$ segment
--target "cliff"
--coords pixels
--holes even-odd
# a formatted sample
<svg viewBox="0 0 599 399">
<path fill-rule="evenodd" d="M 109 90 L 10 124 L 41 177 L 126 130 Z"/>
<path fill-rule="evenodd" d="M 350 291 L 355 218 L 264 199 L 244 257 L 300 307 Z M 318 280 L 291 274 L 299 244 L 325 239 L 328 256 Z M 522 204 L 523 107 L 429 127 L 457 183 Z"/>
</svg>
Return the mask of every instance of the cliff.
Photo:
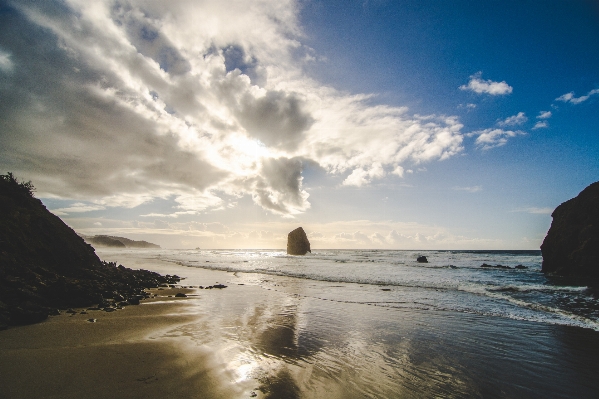
<svg viewBox="0 0 599 399">
<path fill-rule="evenodd" d="M 133 270 L 111 263 L 102 262 L 97 256 L 92 246 L 88 244 L 59 218 L 47 210 L 40 200 L 34 197 L 31 183 L 18 182 L 11 173 L 0 176 L 0 330 L 11 324 L 25 324 L 42 320 L 58 308 L 79 307 L 102 303 L 106 304 L 109 299 L 129 300 L 136 304 L 144 294 L 143 289 L 177 281 L 179 277 L 173 276 L 163 277 L 156 273 L 143 270 Z"/>
<path fill-rule="evenodd" d="M 599 285 L 599 182 L 595 182 L 583 190 L 578 196 L 559 205 L 552 214 L 553 220 L 550 228 L 541 246 L 542 256 L 543 256 L 542 271 L 551 275 L 566 277 L 576 280 L 582 284 Z"/>
</svg>

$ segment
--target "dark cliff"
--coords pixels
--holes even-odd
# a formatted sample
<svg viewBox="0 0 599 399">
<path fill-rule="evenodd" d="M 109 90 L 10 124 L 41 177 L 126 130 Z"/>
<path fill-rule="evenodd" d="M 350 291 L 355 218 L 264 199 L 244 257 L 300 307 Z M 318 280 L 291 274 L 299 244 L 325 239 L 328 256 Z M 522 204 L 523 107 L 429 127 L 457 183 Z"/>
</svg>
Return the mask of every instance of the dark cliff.
<svg viewBox="0 0 599 399">
<path fill-rule="evenodd" d="M 595 182 L 587 187 L 576 197 L 559 205 L 552 214 L 553 220 L 550 228 L 541 248 L 543 258 L 542 271 L 551 275 L 566 277 L 584 284 L 599 285 L 599 182 Z"/>
<path fill-rule="evenodd" d="M 178 280 L 172 276 L 163 277 L 156 273 L 143 270 L 133 270 L 111 263 L 102 262 L 97 256 L 92 246 L 88 244 L 59 218 L 48 211 L 42 203 L 32 195 L 33 187 L 30 183 L 19 182 L 10 174 L 0 176 L 0 329 L 11 324 L 21 324 L 40 321 L 57 308 L 75 307 L 103 303 L 108 299 L 130 299 L 134 304 L 144 295 L 143 289 Z"/>
</svg>

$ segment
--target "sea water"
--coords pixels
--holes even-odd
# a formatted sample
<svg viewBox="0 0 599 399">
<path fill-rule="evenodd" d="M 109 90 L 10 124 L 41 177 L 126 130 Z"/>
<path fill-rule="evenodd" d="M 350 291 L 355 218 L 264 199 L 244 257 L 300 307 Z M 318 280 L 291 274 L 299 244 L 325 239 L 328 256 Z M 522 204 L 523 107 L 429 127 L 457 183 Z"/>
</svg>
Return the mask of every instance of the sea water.
<svg viewBox="0 0 599 399">
<path fill-rule="evenodd" d="M 595 291 L 584 286 L 570 286 L 548 278 L 540 271 L 542 259 L 539 251 L 400 251 L 378 250 L 316 250 L 304 256 L 289 256 L 282 250 L 120 250 L 101 253 L 103 259 L 123 262 L 127 266 L 146 264 L 156 266 L 161 273 L 177 273 L 189 280 L 182 280 L 181 285 L 225 283 L 226 290 L 200 290 L 182 302 L 181 310 L 197 317 L 193 321 L 154 335 L 155 339 L 180 337 L 191 342 L 190 348 L 202 348 L 214 357 L 215 368 L 240 391 L 239 397 L 253 397 L 260 391 L 264 397 L 353 399 L 362 398 L 595 398 L 599 389 L 599 381 L 596 376 L 599 365 L 599 307 Z M 195 268 L 221 270 L 228 273 L 209 273 Z M 426 256 L 429 263 L 417 263 L 417 256 Z M 505 268 L 480 268 L 484 263 Z M 184 266 L 172 267 L 162 261 Z"/>
<path fill-rule="evenodd" d="M 392 250 L 316 250 L 304 256 L 290 256 L 280 250 L 160 250 L 147 252 L 152 256 L 187 266 L 234 272 L 240 283 L 258 285 L 298 295 L 347 303 L 360 303 L 383 307 L 465 312 L 479 315 L 589 328 L 599 331 L 599 299 L 597 292 L 585 286 L 564 285 L 545 276 L 541 271 L 542 258 L 540 251 L 424 251 Z M 482 268 L 482 264 L 506 266 L 510 268 Z M 428 263 L 416 262 L 417 256 L 426 256 Z"/>
</svg>

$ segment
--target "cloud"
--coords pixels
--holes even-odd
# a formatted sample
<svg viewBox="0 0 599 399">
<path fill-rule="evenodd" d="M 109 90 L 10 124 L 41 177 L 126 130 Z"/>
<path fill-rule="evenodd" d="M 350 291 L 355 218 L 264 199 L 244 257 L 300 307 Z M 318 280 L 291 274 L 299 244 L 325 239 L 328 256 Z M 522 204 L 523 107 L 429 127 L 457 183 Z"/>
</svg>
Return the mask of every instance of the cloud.
<svg viewBox="0 0 599 399">
<path fill-rule="evenodd" d="M 538 116 L 535 118 L 540 119 L 548 119 L 552 116 L 552 112 L 550 111 L 540 111 Z"/>
<path fill-rule="evenodd" d="M 376 162 L 370 167 L 366 169 L 362 168 L 358 168 L 353 170 L 349 176 L 343 181 L 343 185 L 350 186 L 354 186 L 359 187 L 368 184 L 371 180 L 384 177 L 385 173 L 380 163 Z M 401 177 L 403 176 L 403 170 L 396 168 L 393 173 Z"/>
<path fill-rule="evenodd" d="M 549 215 L 553 213 L 554 209 L 555 208 L 543 207 L 545 208 L 534 207 L 531 207 L 527 208 L 523 208 L 515 210 L 514 212 L 523 212 L 533 214 L 540 214 Z"/>
<path fill-rule="evenodd" d="M 574 92 L 570 92 L 563 95 L 555 99 L 557 101 L 565 102 L 567 103 L 578 104 L 588 100 L 591 96 L 598 94 L 599 94 L 599 89 L 593 89 L 583 96 L 577 97 L 574 96 Z"/>
<path fill-rule="evenodd" d="M 57 215 L 62 216 L 67 215 L 71 213 L 82 213 L 101 210 L 107 209 L 104 206 L 98 205 L 79 203 L 75 203 L 70 206 L 65 208 L 59 208 L 51 210 L 51 212 Z"/>
<path fill-rule="evenodd" d="M 516 115 L 514 115 L 509 117 L 504 120 L 502 120 L 497 123 L 498 125 L 503 127 L 508 126 L 512 126 L 521 125 L 527 121 L 528 121 L 528 119 L 525 114 L 524 112 L 520 112 Z"/>
<path fill-rule="evenodd" d="M 0 167 L 34 181 L 40 195 L 88 201 L 106 207 L 133 207 L 158 199 L 174 199 L 178 206 L 170 213 L 149 212 L 146 216 L 171 218 L 221 209 L 236 204 L 224 198 L 251 197 L 257 205 L 280 216 L 293 216 L 311 208 L 303 186 L 303 163 L 314 163 L 331 175 L 346 176 L 343 184 L 360 187 L 392 174 L 401 177 L 408 166 L 447 159 L 463 151 L 463 126 L 455 116 L 410 114 L 407 108 L 372 104 L 373 95 L 344 93 L 325 86 L 304 74 L 306 60 L 317 58 L 305 44 L 296 0 L 262 0 L 254 2 L 238 2 L 173 0 L 167 3 L 138 0 L 93 1 L 70 0 L 56 1 L 7 2 L 11 12 L 0 14 L 0 69 L 7 74 L 0 89 Z M 492 92 L 503 84 L 483 82 Z"/>
<path fill-rule="evenodd" d="M 14 70 L 14 65 L 11 59 L 11 53 L 7 52 L 0 48 L 0 71 L 1 71 L 5 73 L 10 73 Z"/>
<path fill-rule="evenodd" d="M 534 130 L 542 128 L 547 128 L 549 125 L 547 121 L 543 120 L 541 121 L 537 121 L 532 129 Z"/>
<path fill-rule="evenodd" d="M 453 190 L 470 192 L 471 193 L 482 191 L 483 187 L 479 185 L 477 186 L 462 187 L 456 186 L 452 188 Z"/>
<path fill-rule="evenodd" d="M 502 146 L 506 144 L 509 138 L 515 137 L 519 135 L 526 135 L 526 133 L 522 131 L 517 131 L 498 129 L 486 129 L 472 132 L 467 134 L 470 137 L 478 136 L 475 141 L 476 146 L 484 150 L 488 150 L 493 148 Z"/>
<path fill-rule="evenodd" d="M 467 85 L 463 85 L 458 88 L 461 90 L 467 90 L 472 91 L 478 94 L 482 94 L 484 93 L 492 95 L 504 95 L 512 93 L 513 88 L 504 81 L 500 82 L 496 82 L 491 80 L 482 80 L 482 71 L 470 76 L 470 79 Z"/>
</svg>

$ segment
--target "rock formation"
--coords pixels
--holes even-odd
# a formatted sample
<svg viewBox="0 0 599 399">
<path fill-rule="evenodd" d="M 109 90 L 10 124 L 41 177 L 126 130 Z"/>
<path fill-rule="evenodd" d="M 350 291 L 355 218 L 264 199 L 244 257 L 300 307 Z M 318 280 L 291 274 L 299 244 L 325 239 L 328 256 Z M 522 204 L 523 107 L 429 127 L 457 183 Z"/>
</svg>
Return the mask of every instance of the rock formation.
<svg viewBox="0 0 599 399">
<path fill-rule="evenodd" d="M 100 235 L 95 236 L 82 236 L 85 241 L 97 248 L 100 247 L 125 248 L 150 248 L 159 249 L 161 246 L 145 241 L 139 241 L 128 239 L 124 237 L 114 236 Z"/>
<path fill-rule="evenodd" d="M 180 280 L 177 276 L 163 276 L 146 270 L 132 270 L 116 264 L 103 262 L 96 255 L 93 247 L 88 244 L 59 218 L 47 210 L 40 200 L 33 197 L 33 186 L 29 183 L 18 182 L 11 173 L 0 176 L 0 330 L 12 324 L 23 324 L 41 321 L 58 308 L 64 309 L 95 304 L 111 305 L 118 301 L 139 302 L 144 296 L 144 288 L 155 287 L 162 283 L 174 283 Z"/>
<path fill-rule="evenodd" d="M 304 255 L 308 252 L 311 252 L 310 247 L 310 243 L 305 232 L 302 227 L 298 227 L 298 228 L 292 231 L 288 235 L 287 250 L 287 254 L 294 255 Z"/>
<path fill-rule="evenodd" d="M 587 187 L 576 197 L 559 205 L 552 214 L 553 220 L 550 228 L 541 246 L 543 260 L 542 271 L 552 275 L 567 277 L 578 280 L 584 284 L 599 285 L 599 182 L 595 182 Z"/>
<path fill-rule="evenodd" d="M 426 257 L 427 256 L 418 256 L 417 258 L 417 262 L 420 263 L 428 263 L 428 261 Z"/>
</svg>

